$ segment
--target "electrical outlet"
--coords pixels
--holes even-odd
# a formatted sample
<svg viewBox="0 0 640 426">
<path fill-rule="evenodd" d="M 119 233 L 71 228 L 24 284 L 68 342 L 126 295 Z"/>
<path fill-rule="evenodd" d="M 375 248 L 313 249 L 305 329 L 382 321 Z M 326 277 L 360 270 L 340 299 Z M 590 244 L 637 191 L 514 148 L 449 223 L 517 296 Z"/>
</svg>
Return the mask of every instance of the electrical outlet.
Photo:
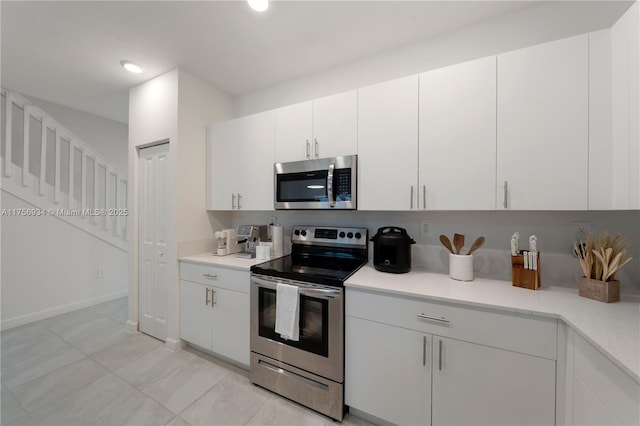
<svg viewBox="0 0 640 426">
<path fill-rule="evenodd" d="M 591 231 L 591 223 L 587 222 L 572 222 L 572 230 L 575 241 L 585 241 L 587 236 Z"/>
<path fill-rule="evenodd" d="M 420 234 L 423 237 L 428 237 L 430 232 L 430 222 L 426 221 L 421 221 Z"/>
</svg>

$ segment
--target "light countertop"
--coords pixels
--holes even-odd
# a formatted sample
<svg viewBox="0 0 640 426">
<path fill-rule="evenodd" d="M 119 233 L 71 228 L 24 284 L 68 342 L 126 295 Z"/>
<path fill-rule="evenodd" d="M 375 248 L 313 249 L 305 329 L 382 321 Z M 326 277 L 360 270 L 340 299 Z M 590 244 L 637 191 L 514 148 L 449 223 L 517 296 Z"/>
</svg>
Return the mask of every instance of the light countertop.
<svg viewBox="0 0 640 426">
<path fill-rule="evenodd" d="M 233 254 L 225 256 L 217 256 L 210 253 L 203 253 L 201 254 L 187 256 L 179 258 L 179 261 L 193 263 L 215 266 L 219 266 L 227 268 L 245 271 L 249 271 L 251 266 L 268 261 L 267 260 L 254 258 L 252 259 L 238 258 Z"/>
<path fill-rule="evenodd" d="M 448 275 L 415 270 L 405 274 L 393 274 L 380 272 L 367 264 L 346 281 L 345 287 L 355 289 L 362 289 L 460 304 L 562 319 L 567 324 L 596 347 L 637 382 L 640 383 L 640 304 L 636 298 L 628 298 L 623 295 L 621 301 L 609 304 L 578 296 L 577 288 L 545 287 L 535 291 L 512 286 L 511 282 L 477 278 L 470 282 L 463 282 L 450 279 Z"/>
</svg>

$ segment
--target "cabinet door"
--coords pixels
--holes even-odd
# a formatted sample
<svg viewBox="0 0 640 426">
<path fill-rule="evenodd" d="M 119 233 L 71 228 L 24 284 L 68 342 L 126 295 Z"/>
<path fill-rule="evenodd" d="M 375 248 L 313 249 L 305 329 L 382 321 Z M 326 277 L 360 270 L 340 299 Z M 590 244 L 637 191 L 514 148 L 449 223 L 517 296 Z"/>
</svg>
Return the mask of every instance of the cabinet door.
<svg viewBox="0 0 640 426">
<path fill-rule="evenodd" d="M 391 81 L 358 90 L 358 163 L 359 181 L 358 210 L 409 210 L 417 208 L 418 135 L 418 75 Z"/>
<path fill-rule="evenodd" d="M 505 192 L 507 197 L 506 208 L 521 210 L 587 210 L 588 172 L 588 35 L 581 35 L 498 55 L 497 117 L 497 208 L 503 210 Z M 503 188 L 507 181 L 507 191 Z"/>
<path fill-rule="evenodd" d="M 211 308 L 210 303 L 212 288 L 188 281 L 180 280 L 180 338 L 203 348 L 212 350 L 212 343 Z"/>
<path fill-rule="evenodd" d="M 213 352 L 248 366 L 250 357 L 250 348 L 249 344 L 250 336 L 250 308 L 249 294 L 219 288 L 215 288 L 213 298 L 213 318 L 212 322 L 213 332 Z"/>
<path fill-rule="evenodd" d="M 236 203 L 235 197 L 237 192 L 237 170 L 236 149 L 234 141 L 234 127 L 237 120 L 233 120 L 216 124 L 208 127 L 207 132 L 207 210 L 228 210 L 235 209 Z"/>
<path fill-rule="evenodd" d="M 346 405 L 393 423 L 401 425 L 422 425 L 430 423 L 431 411 L 431 388 L 430 379 L 431 361 L 430 357 L 431 335 L 421 333 L 388 325 L 347 316 L 345 331 L 345 401 Z"/>
<path fill-rule="evenodd" d="M 495 205 L 496 147 L 496 57 L 489 57 L 420 74 L 419 176 L 419 208 L 433 210 L 493 210 Z"/>
<path fill-rule="evenodd" d="M 276 119 L 276 142 L 275 161 L 280 162 L 297 161 L 312 158 L 312 101 L 281 107 L 275 111 Z"/>
<path fill-rule="evenodd" d="M 240 118 L 236 122 L 236 141 L 238 151 L 236 173 L 238 177 L 238 193 L 237 208 L 241 210 L 273 210 L 274 206 L 273 190 L 275 135 L 275 113 L 273 110 Z"/>
<path fill-rule="evenodd" d="M 456 425 L 467 424 L 490 425 L 553 425 L 555 421 L 555 361 L 456 340 L 434 336 L 433 340 L 432 419 L 435 425 Z"/>
<path fill-rule="evenodd" d="M 312 150 L 314 158 L 322 158 L 357 154 L 357 90 L 318 99 L 313 101 L 313 143 Z"/>
</svg>

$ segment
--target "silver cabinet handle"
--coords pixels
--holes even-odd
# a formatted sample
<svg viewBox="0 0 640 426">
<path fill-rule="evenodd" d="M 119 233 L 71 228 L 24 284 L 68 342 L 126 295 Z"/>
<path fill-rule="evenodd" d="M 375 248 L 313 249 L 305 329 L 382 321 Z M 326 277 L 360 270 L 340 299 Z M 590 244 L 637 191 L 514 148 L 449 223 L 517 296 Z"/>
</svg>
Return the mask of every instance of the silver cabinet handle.
<svg viewBox="0 0 640 426">
<path fill-rule="evenodd" d="M 415 208 L 413 206 L 414 190 L 414 187 L 415 186 L 411 185 L 410 198 L 410 209 L 411 209 Z"/>
<path fill-rule="evenodd" d="M 426 197 L 426 185 L 423 185 L 423 209 L 425 209 L 427 208 Z"/>
<path fill-rule="evenodd" d="M 444 317 L 435 317 L 426 315 L 422 313 L 421 314 L 417 314 L 417 317 L 423 319 L 431 320 L 444 323 L 450 323 L 450 320 L 449 320 Z"/>
<path fill-rule="evenodd" d="M 237 208 L 240 209 L 241 207 L 241 202 L 240 204 L 241 199 L 241 195 L 239 192 L 237 195 L 238 204 L 237 202 Z"/>
<path fill-rule="evenodd" d="M 206 273 L 202 275 L 208 279 L 217 280 L 217 274 L 212 274 Z"/>
<path fill-rule="evenodd" d="M 442 371 L 442 356 L 443 346 L 441 338 L 439 341 L 439 356 L 438 367 L 439 371 Z"/>
<path fill-rule="evenodd" d="M 504 184 L 504 195 L 503 206 L 506 210 L 507 209 L 508 203 L 508 181 L 505 181 Z"/>
<path fill-rule="evenodd" d="M 306 141 L 306 158 L 309 159 L 310 157 L 310 144 L 308 138 Z"/>
<path fill-rule="evenodd" d="M 314 138 L 314 144 L 315 154 L 315 158 L 318 158 L 319 156 L 319 146 L 318 142 L 316 138 Z"/>
<path fill-rule="evenodd" d="M 232 209 L 235 209 L 236 208 L 235 201 L 235 196 L 236 198 L 235 194 L 232 193 Z"/>
<path fill-rule="evenodd" d="M 211 306 L 213 307 L 216 303 L 215 297 L 216 293 L 216 291 L 215 289 L 211 289 Z"/>
<path fill-rule="evenodd" d="M 333 190 L 333 186 L 334 170 L 335 166 L 334 164 L 330 164 L 329 166 L 327 178 L 327 191 L 329 203 L 330 208 L 331 207 L 335 207 L 335 202 Z"/>
<path fill-rule="evenodd" d="M 423 366 L 426 366 L 426 336 L 423 336 L 423 353 L 422 362 Z"/>
<path fill-rule="evenodd" d="M 209 304 L 209 294 L 210 290 L 209 288 L 205 288 L 206 291 L 205 306 L 208 306 Z"/>
</svg>

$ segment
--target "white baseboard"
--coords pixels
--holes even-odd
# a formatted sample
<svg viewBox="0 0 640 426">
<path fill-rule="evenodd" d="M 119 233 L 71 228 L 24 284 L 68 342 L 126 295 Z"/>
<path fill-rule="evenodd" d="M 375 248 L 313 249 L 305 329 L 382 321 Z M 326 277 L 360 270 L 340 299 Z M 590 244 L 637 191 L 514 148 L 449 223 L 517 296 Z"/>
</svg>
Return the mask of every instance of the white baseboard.
<svg viewBox="0 0 640 426">
<path fill-rule="evenodd" d="M 126 323 L 126 332 L 130 334 L 135 334 L 139 333 L 138 325 L 138 321 L 136 321 L 128 320 Z"/>
<path fill-rule="evenodd" d="M 182 340 L 178 339 L 167 338 L 165 341 L 165 345 L 166 349 L 172 352 L 177 352 L 182 350 L 184 346 L 184 342 Z"/>
<path fill-rule="evenodd" d="M 1 330 L 6 330 L 58 315 L 66 313 L 127 296 L 128 292 L 128 288 L 120 291 L 64 305 L 51 308 L 41 311 L 2 320 L 0 327 Z"/>
</svg>

